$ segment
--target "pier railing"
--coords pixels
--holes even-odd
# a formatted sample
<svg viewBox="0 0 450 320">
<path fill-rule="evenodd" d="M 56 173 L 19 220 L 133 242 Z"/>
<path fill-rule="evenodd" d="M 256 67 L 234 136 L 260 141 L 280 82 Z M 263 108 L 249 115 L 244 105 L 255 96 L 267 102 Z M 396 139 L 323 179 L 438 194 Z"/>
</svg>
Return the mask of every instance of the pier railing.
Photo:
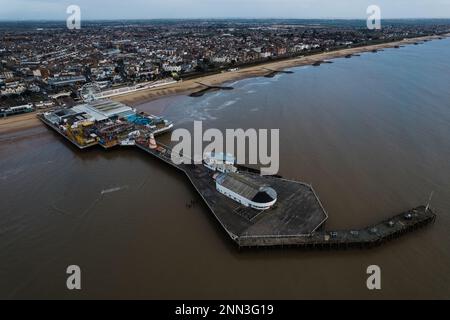
<svg viewBox="0 0 450 320">
<path fill-rule="evenodd" d="M 372 226 L 357 230 L 320 231 L 307 235 L 259 235 L 251 236 L 243 235 L 238 237 L 237 242 L 240 247 L 255 247 L 278 246 L 295 246 L 309 248 L 327 248 L 336 249 L 359 248 L 368 248 L 380 245 L 385 242 L 396 238 L 406 233 L 426 225 L 435 221 L 437 215 L 430 209 L 422 206 L 397 215 L 389 219 Z"/>
</svg>

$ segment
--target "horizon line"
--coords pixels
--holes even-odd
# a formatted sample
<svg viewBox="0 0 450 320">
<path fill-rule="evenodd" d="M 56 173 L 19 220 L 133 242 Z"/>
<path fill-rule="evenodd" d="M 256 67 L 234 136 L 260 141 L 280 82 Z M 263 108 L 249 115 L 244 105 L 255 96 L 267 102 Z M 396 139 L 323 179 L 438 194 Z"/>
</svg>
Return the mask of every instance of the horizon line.
<svg viewBox="0 0 450 320">
<path fill-rule="evenodd" d="M 82 21 L 131 21 L 142 20 L 146 21 L 159 20 L 343 20 L 343 21 L 347 20 L 366 21 L 366 18 L 355 18 L 331 17 L 309 18 L 276 17 L 195 17 L 183 18 L 181 17 L 177 18 L 171 17 L 173 18 L 83 18 Z M 45 22 L 49 21 L 54 22 L 65 22 L 66 19 L 53 18 L 33 19 L 8 19 L 0 18 L 0 22 Z M 403 17 L 401 18 L 389 17 L 387 18 L 383 18 L 380 20 L 450 20 L 450 17 Z"/>
</svg>

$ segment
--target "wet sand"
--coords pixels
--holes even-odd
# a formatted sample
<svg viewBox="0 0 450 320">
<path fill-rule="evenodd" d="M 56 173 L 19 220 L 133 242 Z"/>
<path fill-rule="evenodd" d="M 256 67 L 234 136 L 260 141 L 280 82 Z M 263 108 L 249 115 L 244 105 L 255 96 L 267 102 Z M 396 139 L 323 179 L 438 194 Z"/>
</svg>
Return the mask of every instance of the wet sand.
<svg viewBox="0 0 450 320">
<path fill-rule="evenodd" d="M 25 114 L 3 118 L 0 118 L 0 135 L 3 134 L 10 133 L 31 128 L 36 127 L 42 123 L 36 118 L 36 112 L 35 112 Z"/>
</svg>

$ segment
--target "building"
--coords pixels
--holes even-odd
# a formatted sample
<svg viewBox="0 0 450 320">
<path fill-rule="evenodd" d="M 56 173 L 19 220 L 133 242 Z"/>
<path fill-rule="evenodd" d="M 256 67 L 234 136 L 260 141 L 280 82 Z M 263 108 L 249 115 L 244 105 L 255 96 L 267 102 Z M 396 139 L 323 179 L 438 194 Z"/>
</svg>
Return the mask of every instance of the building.
<svg viewBox="0 0 450 320">
<path fill-rule="evenodd" d="M 19 95 L 26 91 L 26 87 L 25 84 L 19 81 L 16 81 L 12 82 L 6 82 L 4 85 L 4 89 L 2 90 L 0 90 L 0 95 L 7 96 L 16 94 Z"/>
<path fill-rule="evenodd" d="M 65 86 L 74 84 L 78 83 L 82 83 L 86 82 L 86 78 L 83 76 L 68 76 L 66 77 L 62 77 L 52 78 L 48 80 L 48 84 L 55 87 Z"/>
<path fill-rule="evenodd" d="M 70 108 L 66 108 L 68 109 L 62 109 L 52 112 L 48 112 L 44 113 L 44 115 L 45 119 L 54 125 L 57 126 L 68 124 L 72 125 L 72 124 L 85 121 L 89 121 L 90 119 L 88 114 L 82 113 L 77 112 Z"/>
<path fill-rule="evenodd" d="M 33 106 L 31 103 L 27 103 L 29 104 L 24 105 L 6 108 L 0 108 L 0 117 L 5 117 L 7 116 L 19 114 L 32 112 L 34 109 L 33 110 Z"/>
<path fill-rule="evenodd" d="M 277 193 L 274 189 L 267 185 L 263 185 L 255 181 L 249 177 L 238 173 L 221 173 L 215 178 L 217 191 L 237 202 L 245 206 L 258 210 L 266 210 L 271 208 L 277 201 Z"/>
<path fill-rule="evenodd" d="M 126 117 L 135 114 L 134 110 L 130 107 L 119 102 L 108 100 L 102 99 L 104 100 L 98 100 L 85 104 L 77 105 L 71 109 L 77 113 L 84 113 L 89 115 L 92 120 L 97 121 L 103 121 L 109 119 L 113 117 Z"/>
<path fill-rule="evenodd" d="M 180 72 L 182 69 L 182 67 L 178 65 L 174 65 L 164 64 L 163 66 L 163 70 L 167 72 Z"/>
<path fill-rule="evenodd" d="M 105 148 L 109 148 L 120 145 L 125 145 L 129 146 L 134 144 L 137 137 L 150 134 L 157 135 L 168 131 L 173 128 L 173 123 L 162 118 L 147 114 L 143 112 L 137 113 L 136 110 L 121 103 L 108 100 L 98 100 L 68 108 L 62 108 L 52 111 L 38 114 L 38 117 L 45 123 L 50 126 L 64 136 L 81 149 L 93 146 L 98 144 Z"/>
<path fill-rule="evenodd" d="M 130 107 L 118 102 L 107 100 L 96 100 L 98 101 L 77 105 L 71 108 L 66 108 L 51 112 L 43 113 L 46 120 L 57 126 L 62 125 L 69 124 L 71 125 L 84 122 L 103 122 L 112 118 L 127 117 L 135 114 L 135 111 Z"/>
</svg>

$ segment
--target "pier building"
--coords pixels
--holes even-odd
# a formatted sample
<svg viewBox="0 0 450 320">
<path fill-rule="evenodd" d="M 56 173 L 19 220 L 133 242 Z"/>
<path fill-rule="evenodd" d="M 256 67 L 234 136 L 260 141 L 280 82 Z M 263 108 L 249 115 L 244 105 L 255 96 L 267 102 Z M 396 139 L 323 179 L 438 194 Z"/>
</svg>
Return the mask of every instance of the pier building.
<svg viewBox="0 0 450 320">
<path fill-rule="evenodd" d="M 267 185 L 259 183 L 247 176 L 241 175 L 237 173 L 222 173 L 215 178 L 217 191 L 239 203 L 247 207 L 258 210 L 268 210 L 277 202 L 277 193 L 274 189 Z"/>
</svg>

